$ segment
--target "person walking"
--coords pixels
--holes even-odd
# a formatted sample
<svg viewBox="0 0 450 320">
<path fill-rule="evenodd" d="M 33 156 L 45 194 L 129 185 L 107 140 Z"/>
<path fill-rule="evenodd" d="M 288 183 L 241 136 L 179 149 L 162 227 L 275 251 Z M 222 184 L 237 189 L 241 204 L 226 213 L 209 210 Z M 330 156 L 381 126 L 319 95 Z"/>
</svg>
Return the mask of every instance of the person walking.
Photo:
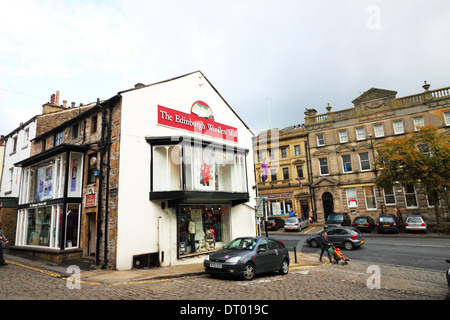
<svg viewBox="0 0 450 320">
<path fill-rule="evenodd" d="M 329 259 L 330 263 L 332 263 L 332 259 L 329 250 L 328 250 L 330 247 L 332 245 L 327 237 L 327 233 L 325 232 L 323 232 L 319 242 L 321 249 L 321 251 L 319 261 L 322 262 L 322 257 L 324 252 L 326 251 Z"/>
<path fill-rule="evenodd" d="M 2 225 L 0 222 L 0 266 L 4 266 L 7 265 L 7 264 L 4 259 L 3 254 L 3 246 L 9 242 L 6 237 L 3 231 Z"/>
</svg>

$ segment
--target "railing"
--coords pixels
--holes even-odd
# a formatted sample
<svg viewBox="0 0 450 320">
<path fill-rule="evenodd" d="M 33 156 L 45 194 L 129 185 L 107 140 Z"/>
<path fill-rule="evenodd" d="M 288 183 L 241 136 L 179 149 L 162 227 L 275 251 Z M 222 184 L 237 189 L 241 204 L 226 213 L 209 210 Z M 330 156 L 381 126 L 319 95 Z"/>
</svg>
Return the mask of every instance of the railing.
<svg viewBox="0 0 450 320">
<path fill-rule="evenodd" d="M 423 103 L 430 100 L 446 98 L 450 97 L 450 87 L 443 88 L 434 90 L 428 90 L 423 93 L 392 99 L 392 108 L 404 107 L 415 104 Z M 330 121 L 334 121 L 352 117 L 356 115 L 356 108 L 352 108 L 334 112 L 328 112 L 324 114 L 305 116 L 305 124 L 310 124 L 321 123 Z"/>
</svg>

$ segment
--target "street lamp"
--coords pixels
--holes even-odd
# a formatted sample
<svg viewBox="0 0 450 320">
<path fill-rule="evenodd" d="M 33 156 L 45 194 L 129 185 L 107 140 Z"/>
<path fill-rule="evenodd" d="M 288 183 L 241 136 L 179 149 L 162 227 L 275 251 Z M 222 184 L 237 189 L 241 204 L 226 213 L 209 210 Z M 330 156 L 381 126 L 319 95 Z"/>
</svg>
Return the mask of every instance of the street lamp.
<svg viewBox="0 0 450 320">
<path fill-rule="evenodd" d="M 373 158 L 374 166 L 375 177 L 377 178 L 377 170 L 375 158 L 374 146 L 373 143 L 372 134 L 369 134 L 370 141 L 371 145 L 372 154 Z M 378 195 L 378 199 L 382 199 L 381 194 L 380 188 L 377 185 Z M 384 214 L 383 205 L 383 200 L 381 200 L 380 204 L 381 210 L 381 214 Z"/>
</svg>

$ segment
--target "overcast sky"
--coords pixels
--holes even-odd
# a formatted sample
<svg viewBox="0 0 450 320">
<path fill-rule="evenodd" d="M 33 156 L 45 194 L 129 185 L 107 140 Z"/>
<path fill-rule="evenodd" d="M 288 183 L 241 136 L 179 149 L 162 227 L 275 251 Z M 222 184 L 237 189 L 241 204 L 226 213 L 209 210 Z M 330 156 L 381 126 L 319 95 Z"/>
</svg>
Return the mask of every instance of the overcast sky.
<svg viewBox="0 0 450 320">
<path fill-rule="evenodd" d="M 42 107 L 56 91 L 60 90 L 60 100 L 85 104 L 114 96 L 117 92 L 131 88 L 137 83 L 149 84 L 199 70 L 204 74 L 249 127 L 256 133 L 269 127 L 282 128 L 304 122 L 304 108 L 314 108 L 321 114 L 329 102 L 334 111 L 352 107 L 351 101 L 372 87 L 398 91 L 397 97 L 420 93 L 425 80 L 435 89 L 450 86 L 450 0 L 369 1 L 361 0 L 326 0 L 318 1 L 288 0 L 161 0 L 153 1 L 135 0 L 73 1 L 51 0 L 0 0 L 0 134 L 7 134 L 36 114 L 40 114 Z"/>
</svg>

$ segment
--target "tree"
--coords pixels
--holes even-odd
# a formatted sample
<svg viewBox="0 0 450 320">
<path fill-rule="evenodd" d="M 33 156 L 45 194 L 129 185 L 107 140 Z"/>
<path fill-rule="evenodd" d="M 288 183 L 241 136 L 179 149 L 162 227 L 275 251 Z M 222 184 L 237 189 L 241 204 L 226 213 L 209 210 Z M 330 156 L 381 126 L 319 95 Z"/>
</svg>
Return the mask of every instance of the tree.
<svg viewBox="0 0 450 320">
<path fill-rule="evenodd" d="M 426 194 L 430 203 L 434 204 L 437 223 L 440 224 L 440 212 L 439 201 L 440 195 L 444 194 L 448 209 L 449 207 L 450 167 L 450 137 L 438 132 L 436 127 L 431 126 L 420 128 L 420 131 L 412 133 L 403 138 L 388 140 L 384 141 L 380 149 L 377 148 L 378 156 L 376 163 L 381 169 L 375 182 L 378 187 L 382 188 L 386 188 L 398 183 L 404 186 L 408 184 L 413 184 L 417 187 L 421 187 Z"/>
</svg>

